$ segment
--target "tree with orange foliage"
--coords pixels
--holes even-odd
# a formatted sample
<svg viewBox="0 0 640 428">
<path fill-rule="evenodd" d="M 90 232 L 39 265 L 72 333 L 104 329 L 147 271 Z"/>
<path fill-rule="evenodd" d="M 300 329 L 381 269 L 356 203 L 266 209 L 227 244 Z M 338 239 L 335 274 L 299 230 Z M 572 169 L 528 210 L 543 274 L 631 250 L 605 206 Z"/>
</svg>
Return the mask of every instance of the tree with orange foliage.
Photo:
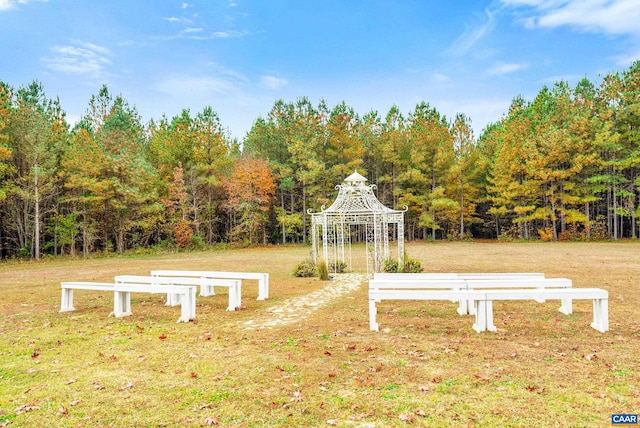
<svg viewBox="0 0 640 428">
<path fill-rule="evenodd" d="M 265 244 L 267 239 L 266 228 L 268 215 L 275 193 L 276 188 L 273 174 L 266 161 L 250 157 L 241 157 L 236 161 L 229 179 L 224 186 L 228 194 L 227 206 L 231 214 L 232 228 L 230 232 L 230 239 L 234 242 L 244 243 L 249 245 L 253 244 L 258 232 L 262 229 L 262 239 Z"/>
</svg>

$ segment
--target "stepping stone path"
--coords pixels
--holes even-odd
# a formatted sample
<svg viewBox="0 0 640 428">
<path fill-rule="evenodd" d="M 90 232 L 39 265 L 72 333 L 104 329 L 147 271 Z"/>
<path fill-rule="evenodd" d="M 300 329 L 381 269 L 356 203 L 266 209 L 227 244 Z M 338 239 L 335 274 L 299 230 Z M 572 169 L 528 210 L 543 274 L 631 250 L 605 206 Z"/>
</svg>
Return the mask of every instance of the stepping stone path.
<svg viewBox="0 0 640 428">
<path fill-rule="evenodd" d="M 318 309 L 334 299 L 358 289 L 361 283 L 365 282 L 368 277 L 364 274 L 359 274 L 350 273 L 346 274 L 334 274 L 332 279 L 326 287 L 303 296 L 285 300 L 281 304 L 271 307 L 266 310 L 270 315 L 269 319 L 257 320 L 251 320 L 244 322 L 245 329 L 260 329 L 285 325 L 301 321 L 306 318 L 309 313 Z"/>
</svg>

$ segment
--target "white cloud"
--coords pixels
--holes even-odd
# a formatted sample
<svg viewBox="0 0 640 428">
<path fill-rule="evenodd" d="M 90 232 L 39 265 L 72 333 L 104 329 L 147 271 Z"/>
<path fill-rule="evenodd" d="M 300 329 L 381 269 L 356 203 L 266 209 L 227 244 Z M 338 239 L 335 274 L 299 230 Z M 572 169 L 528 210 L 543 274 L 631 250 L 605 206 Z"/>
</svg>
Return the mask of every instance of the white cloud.
<svg viewBox="0 0 640 428">
<path fill-rule="evenodd" d="M 449 53 L 455 56 L 463 56 L 471 50 L 474 46 L 479 41 L 493 29 L 494 25 L 494 15 L 491 11 L 487 10 L 485 12 L 485 17 L 481 23 L 468 28 L 459 36 L 448 50 Z"/>
<path fill-rule="evenodd" d="M 227 30 L 229 31 L 222 31 L 214 32 L 213 34 L 213 38 L 223 38 L 240 37 L 246 35 L 246 32 L 231 30 Z"/>
<path fill-rule="evenodd" d="M 514 7 L 520 7 L 524 6 L 532 8 L 534 15 L 524 19 L 526 25 L 532 27 L 552 27 L 569 26 L 584 31 L 599 32 L 609 34 L 631 34 L 640 35 L 640 6 L 637 0 L 510 0 L 501 0 L 504 5 Z"/>
<path fill-rule="evenodd" d="M 171 23 L 181 23 L 186 24 L 188 25 L 193 23 L 194 22 L 189 19 L 185 18 L 171 17 L 164 17 L 166 18 L 162 18 L 162 19 Z"/>
<path fill-rule="evenodd" d="M 82 74 L 97 77 L 107 75 L 106 68 L 111 62 L 108 57 L 111 53 L 108 49 L 91 43 L 79 41 L 72 41 L 72 45 L 57 45 L 50 48 L 53 56 L 48 58 L 44 58 L 43 61 L 49 69 L 59 72 L 74 74 Z"/>
<path fill-rule="evenodd" d="M 260 85 L 268 89 L 272 89 L 273 90 L 282 88 L 287 86 L 288 82 L 286 79 L 273 76 L 263 76 L 260 80 Z"/>
<path fill-rule="evenodd" d="M 32 0 L 0 0 L 0 12 L 9 10 L 14 9 L 16 4 L 27 5 L 30 1 L 34 1 Z M 34 0 L 37 1 L 42 2 L 46 2 L 49 0 Z"/>
<path fill-rule="evenodd" d="M 498 63 L 486 71 L 488 74 L 494 76 L 503 75 L 519 71 L 527 68 L 527 65 L 523 64 L 515 63 Z"/>
<path fill-rule="evenodd" d="M 249 82 L 249 80 L 246 76 L 241 73 L 226 67 L 214 62 L 212 62 L 207 64 L 207 68 L 211 70 L 217 76 L 225 78 L 236 82 L 236 85 L 242 85 Z"/>
<path fill-rule="evenodd" d="M 190 27 L 183 30 L 181 31 L 184 33 L 193 33 L 202 32 L 203 30 L 203 28 L 200 28 Z"/>
</svg>

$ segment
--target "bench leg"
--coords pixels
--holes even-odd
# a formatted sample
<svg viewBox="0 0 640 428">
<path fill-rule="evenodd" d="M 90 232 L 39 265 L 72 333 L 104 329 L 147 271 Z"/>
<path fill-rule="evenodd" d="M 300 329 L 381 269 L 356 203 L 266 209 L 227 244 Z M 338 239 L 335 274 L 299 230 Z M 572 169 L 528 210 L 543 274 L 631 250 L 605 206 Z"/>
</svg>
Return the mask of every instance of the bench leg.
<svg viewBox="0 0 640 428">
<path fill-rule="evenodd" d="M 215 295 L 214 286 L 212 285 L 201 285 L 200 292 L 200 296 L 204 297 L 213 296 Z"/>
<path fill-rule="evenodd" d="M 241 293 L 242 281 L 238 280 L 235 286 L 229 288 L 229 306 L 228 311 L 234 311 L 242 306 L 241 299 Z"/>
<path fill-rule="evenodd" d="M 601 332 L 605 332 L 609 330 L 608 311 L 608 299 L 593 299 L 593 321 L 591 327 Z"/>
<path fill-rule="evenodd" d="M 165 305 L 166 306 L 176 306 L 181 304 L 181 299 L 182 295 L 180 294 L 172 293 L 168 293 L 167 295 L 167 299 Z"/>
<path fill-rule="evenodd" d="M 486 330 L 487 323 L 486 322 L 486 306 L 487 302 L 482 300 L 475 300 L 473 301 L 475 312 L 475 322 L 472 327 L 475 331 L 479 333 Z"/>
<path fill-rule="evenodd" d="M 567 299 L 562 299 L 561 307 L 559 309 L 560 312 L 566 315 L 570 315 L 572 312 L 572 299 L 570 298 L 565 298 Z"/>
<path fill-rule="evenodd" d="M 242 281 L 240 281 L 238 282 L 237 293 L 237 308 L 242 307 L 241 294 L 243 293 L 241 292 L 242 286 Z"/>
<path fill-rule="evenodd" d="M 493 306 L 493 301 L 489 300 L 486 301 L 485 310 L 486 328 L 487 330 L 492 332 L 496 332 L 497 330 L 496 326 L 494 325 Z"/>
<path fill-rule="evenodd" d="M 459 305 L 457 310 L 458 314 L 463 315 L 468 314 L 468 300 L 462 299 L 459 300 Z"/>
<path fill-rule="evenodd" d="M 492 300 L 475 300 L 474 304 L 476 320 L 473 326 L 474 330 L 479 333 L 483 331 L 490 331 L 494 332 L 498 330 L 497 329 L 494 324 Z"/>
<path fill-rule="evenodd" d="M 369 315 L 370 327 L 370 331 L 379 331 L 379 326 L 376 320 L 377 311 L 375 299 L 370 299 L 369 302 Z"/>
<path fill-rule="evenodd" d="M 234 311 L 241 306 L 241 281 L 237 281 L 235 286 L 229 287 L 229 301 L 227 311 Z"/>
<path fill-rule="evenodd" d="M 114 317 L 121 317 L 128 316 L 132 314 L 131 310 L 131 306 L 130 297 L 131 293 L 124 291 L 114 291 Z"/>
<path fill-rule="evenodd" d="M 269 291 L 269 281 L 268 276 L 264 276 L 263 278 L 259 280 L 259 293 L 257 299 L 258 300 L 264 300 L 268 299 Z"/>
<path fill-rule="evenodd" d="M 61 308 L 60 312 L 74 311 L 75 309 L 73 305 L 73 289 L 69 288 L 63 288 L 62 290 L 61 303 Z"/>
<path fill-rule="evenodd" d="M 195 303 L 196 299 L 195 292 L 195 288 L 190 288 L 188 292 L 181 296 L 181 315 L 177 322 L 188 322 L 193 319 L 195 319 Z"/>
</svg>

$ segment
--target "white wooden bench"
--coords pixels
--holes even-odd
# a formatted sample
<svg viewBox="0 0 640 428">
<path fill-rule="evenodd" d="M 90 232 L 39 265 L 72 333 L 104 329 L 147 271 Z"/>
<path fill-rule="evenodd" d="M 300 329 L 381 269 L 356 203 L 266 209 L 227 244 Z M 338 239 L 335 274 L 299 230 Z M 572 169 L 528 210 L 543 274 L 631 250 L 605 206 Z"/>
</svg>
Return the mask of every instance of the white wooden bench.
<svg viewBox="0 0 640 428">
<path fill-rule="evenodd" d="M 534 300 L 538 301 L 553 300 L 571 301 L 577 299 L 593 300 L 593 321 L 590 326 L 599 332 L 605 332 L 609 330 L 608 311 L 608 291 L 603 289 L 595 288 L 561 288 L 557 289 L 514 289 L 506 290 L 502 289 L 488 290 L 478 290 L 478 292 L 485 293 L 483 297 L 478 299 L 473 298 L 476 309 L 476 324 L 474 327 L 478 332 L 486 330 L 497 332 L 497 330 L 493 322 L 493 301 L 500 300 Z"/>
<path fill-rule="evenodd" d="M 61 282 L 61 307 L 60 312 L 75 311 L 74 302 L 74 289 L 90 290 L 107 291 L 114 292 L 115 283 L 91 282 Z"/>
<path fill-rule="evenodd" d="M 376 276 L 369 283 L 369 290 L 384 289 L 422 289 L 465 290 L 500 288 L 534 288 L 538 289 L 551 288 L 572 288 L 572 280 L 565 278 L 545 278 L 543 274 L 532 274 L 384 274 Z M 474 314 L 475 309 L 471 301 L 463 299 L 459 301 L 458 314 Z M 565 314 L 570 314 L 572 309 L 571 299 L 564 299 L 559 310 Z"/>
<path fill-rule="evenodd" d="M 258 280 L 258 295 L 257 300 L 263 300 L 268 299 L 269 293 L 269 273 L 243 272 L 215 271 L 170 270 L 154 270 L 150 272 L 152 276 L 181 277 L 193 277 L 215 279 Z M 206 295 L 214 295 L 213 286 L 212 285 L 211 287 Z"/>
<path fill-rule="evenodd" d="M 114 289 L 114 317 L 120 317 L 132 315 L 131 308 L 131 292 L 142 293 L 164 293 L 181 294 L 181 315 L 177 322 L 188 322 L 196 318 L 196 307 L 195 303 L 196 295 L 196 286 L 192 285 L 164 285 L 136 283 L 122 282 L 116 282 Z"/>
<path fill-rule="evenodd" d="M 169 277 L 157 276 L 125 275 L 120 275 L 115 277 L 115 283 L 124 282 L 144 284 L 165 285 L 189 285 L 200 286 L 201 290 L 201 296 L 210 296 L 215 294 L 208 291 L 213 289 L 214 285 L 226 287 L 229 289 L 229 299 L 227 311 L 234 311 L 241 306 L 241 280 L 232 280 L 213 278 L 179 277 L 173 276 Z M 181 304 L 181 294 L 167 293 L 167 298 L 166 305 L 171 306 L 175 306 Z"/>
<path fill-rule="evenodd" d="M 472 328 L 478 332 L 497 330 L 493 322 L 493 308 L 492 301 L 497 300 L 546 300 L 589 299 L 593 300 L 593 320 L 591 327 L 601 332 L 609 331 L 608 314 L 608 292 L 602 289 L 592 288 L 562 288 L 558 289 L 512 289 L 480 290 L 458 289 L 453 290 L 415 289 L 369 289 L 369 308 L 370 330 L 379 331 L 379 325 L 376 320 L 377 314 L 376 303 L 385 300 L 437 300 L 472 301 L 475 308 L 475 321 Z"/>
<path fill-rule="evenodd" d="M 187 322 L 195 317 L 195 286 L 178 286 L 174 285 L 152 286 L 145 284 L 113 283 L 92 282 L 61 282 L 62 295 L 60 312 L 66 312 L 75 310 L 73 303 L 73 290 L 96 290 L 114 292 L 114 309 L 112 313 L 115 317 L 121 317 L 131 315 L 131 307 L 130 296 L 131 292 L 161 293 L 165 293 L 169 292 L 182 295 L 181 315 L 177 322 Z"/>
</svg>

